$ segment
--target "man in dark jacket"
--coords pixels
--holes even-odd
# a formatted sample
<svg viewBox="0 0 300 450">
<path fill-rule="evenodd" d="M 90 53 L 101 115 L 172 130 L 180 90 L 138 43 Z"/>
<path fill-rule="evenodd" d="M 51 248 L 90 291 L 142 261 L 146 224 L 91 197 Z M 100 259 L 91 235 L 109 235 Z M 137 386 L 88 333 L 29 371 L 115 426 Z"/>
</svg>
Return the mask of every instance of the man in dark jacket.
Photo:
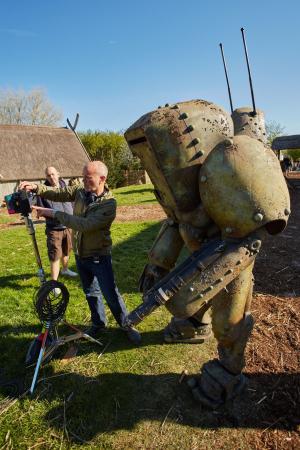
<svg viewBox="0 0 300 450">
<path fill-rule="evenodd" d="M 69 269 L 68 266 L 69 256 L 72 249 L 72 238 L 70 229 L 56 219 L 48 217 L 46 219 L 46 228 L 45 232 L 47 237 L 47 243 L 49 262 L 50 260 L 51 277 L 53 280 L 57 280 L 60 272 L 60 260 L 62 264 L 61 274 L 76 278 L 77 273 Z M 54 209 L 69 214 L 73 214 L 72 202 L 59 202 L 51 200 L 47 200 L 39 196 L 38 205 L 45 208 Z M 57 188 L 61 187 L 62 188 L 66 187 L 66 183 L 61 179 L 59 177 L 59 173 L 55 167 L 50 166 L 45 169 L 46 180 L 45 185 Z"/>
<path fill-rule="evenodd" d="M 102 296 L 103 295 L 115 319 L 131 341 L 137 345 L 142 341 L 138 331 L 126 325 L 127 312 L 125 304 L 119 292 L 114 279 L 111 256 L 112 243 L 110 229 L 112 223 L 116 216 L 116 202 L 106 184 L 107 174 L 107 167 L 100 161 L 94 161 L 86 164 L 83 169 L 83 185 L 78 184 L 62 188 L 54 188 L 25 181 L 20 184 L 19 188 L 29 191 L 34 191 L 40 196 L 49 200 L 62 202 L 69 201 L 74 202 L 74 215 L 53 209 L 34 207 L 39 215 L 55 219 L 73 230 L 73 249 L 75 254 L 78 271 L 91 313 L 92 326 L 87 332 L 94 337 L 106 326 L 106 320 Z"/>
</svg>

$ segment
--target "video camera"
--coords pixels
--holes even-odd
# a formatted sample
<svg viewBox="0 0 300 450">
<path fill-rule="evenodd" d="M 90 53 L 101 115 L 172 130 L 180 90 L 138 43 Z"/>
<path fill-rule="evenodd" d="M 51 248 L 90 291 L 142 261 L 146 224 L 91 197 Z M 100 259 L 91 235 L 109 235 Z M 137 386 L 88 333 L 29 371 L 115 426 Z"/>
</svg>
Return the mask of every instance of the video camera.
<svg viewBox="0 0 300 450">
<path fill-rule="evenodd" d="M 25 190 L 22 190 L 5 196 L 5 200 L 9 214 L 14 214 L 19 213 L 23 216 L 25 217 L 29 215 L 32 211 L 31 205 L 32 207 L 34 197 L 33 193 L 24 191 Z"/>
</svg>

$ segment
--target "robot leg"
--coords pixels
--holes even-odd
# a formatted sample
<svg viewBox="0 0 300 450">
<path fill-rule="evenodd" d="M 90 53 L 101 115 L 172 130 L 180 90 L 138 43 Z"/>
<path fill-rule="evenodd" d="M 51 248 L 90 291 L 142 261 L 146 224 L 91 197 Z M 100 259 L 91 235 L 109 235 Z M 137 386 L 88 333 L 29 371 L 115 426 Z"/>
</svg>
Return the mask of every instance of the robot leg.
<svg viewBox="0 0 300 450">
<path fill-rule="evenodd" d="M 185 319 L 179 318 L 174 316 L 164 330 L 164 341 L 167 343 L 179 343 L 200 344 L 205 342 L 212 336 L 211 315 L 211 302 L 207 302 L 202 305 L 198 312 L 197 312 L 192 316 Z M 179 232 L 186 246 L 192 254 L 193 251 L 199 250 L 201 239 L 201 229 L 198 229 L 185 223 L 179 225 Z"/>
<path fill-rule="evenodd" d="M 194 379 L 190 380 L 189 384 L 196 400 L 210 407 L 215 408 L 229 400 L 240 394 L 245 384 L 245 379 L 241 372 L 245 364 L 244 355 L 246 345 L 253 327 L 253 319 L 249 311 L 249 306 L 251 302 L 253 282 L 252 271 L 254 262 L 250 266 L 243 270 L 239 276 L 228 285 L 226 289 L 221 291 L 214 297 L 212 307 L 212 323 L 214 334 L 218 342 L 218 350 L 219 358 L 208 362 L 202 366 L 201 373 L 199 380 Z"/>
<path fill-rule="evenodd" d="M 211 300 L 210 302 L 204 303 L 198 312 L 193 316 L 189 318 L 184 319 L 173 317 L 170 322 L 164 330 L 164 341 L 168 343 L 178 343 L 178 342 L 191 344 L 196 343 L 198 344 L 203 343 L 207 340 L 212 336 L 211 315 Z"/>
<path fill-rule="evenodd" d="M 139 282 L 139 288 L 141 292 L 147 292 L 152 286 L 166 275 L 174 266 L 180 252 L 183 246 L 183 240 L 180 234 L 178 225 L 167 219 L 163 224 L 155 241 L 149 253 L 149 262 L 145 267 Z M 181 319 L 173 317 L 168 325 L 164 330 L 164 340 L 168 343 L 182 342 L 191 343 L 202 343 L 212 335 L 211 326 L 211 316 L 208 310 L 211 305 L 203 305 L 197 313 L 192 317 L 188 319 Z"/>
</svg>

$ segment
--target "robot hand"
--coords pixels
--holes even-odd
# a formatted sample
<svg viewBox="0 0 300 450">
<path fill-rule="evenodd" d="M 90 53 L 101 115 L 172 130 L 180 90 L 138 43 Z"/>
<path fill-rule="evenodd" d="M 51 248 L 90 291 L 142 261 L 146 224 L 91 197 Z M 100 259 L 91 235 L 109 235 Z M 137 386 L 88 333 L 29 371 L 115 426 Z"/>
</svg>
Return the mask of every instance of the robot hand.
<svg viewBox="0 0 300 450">
<path fill-rule="evenodd" d="M 143 293 L 144 294 L 153 286 L 166 275 L 168 274 L 168 270 L 153 264 L 146 264 L 139 280 L 139 291 Z"/>
</svg>

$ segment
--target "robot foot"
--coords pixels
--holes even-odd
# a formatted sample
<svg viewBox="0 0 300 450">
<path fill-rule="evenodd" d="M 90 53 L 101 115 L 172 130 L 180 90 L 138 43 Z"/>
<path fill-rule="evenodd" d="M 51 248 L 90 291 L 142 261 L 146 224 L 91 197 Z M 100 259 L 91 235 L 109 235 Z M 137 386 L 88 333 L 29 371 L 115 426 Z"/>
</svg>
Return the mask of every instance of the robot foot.
<svg viewBox="0 0 300 450">
<path fill-rule="evenodd" d="M 203 343 L 207 340 L 212 336 L 212 329 L 210 324 L 200 325 L 196 327 L 187 319 L 178 319 L 173 317 L 171 321 L 168 325 L 164 330 L 164 341 L 167 343 L 181 343 L 198 344 Z"/>
<path fill-rule="evenodd" d="M 209 408 L 216 409 L 241 394 L 246 384 L 246 377 L 241 373 L 236 375 L 229 373 L 226 369 L 222 367 L 218 360 L 214 360 L 206 363 L 202 366 L 202 372 L 200 378 L 193 378 L 187 381 L 188 386 L 191 388 L 193 397 L 196 401 Z"/>
</svg>

